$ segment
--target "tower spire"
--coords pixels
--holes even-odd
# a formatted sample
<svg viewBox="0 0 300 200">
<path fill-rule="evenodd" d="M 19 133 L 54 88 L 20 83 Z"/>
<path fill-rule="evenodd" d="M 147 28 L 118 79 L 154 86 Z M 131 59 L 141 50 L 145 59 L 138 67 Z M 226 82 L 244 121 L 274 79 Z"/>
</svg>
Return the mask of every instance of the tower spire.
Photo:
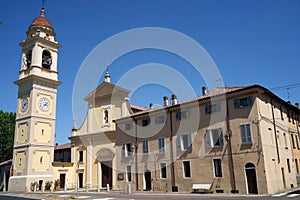
<svg viewBox="0 0 300 200">
<path fill-rule="evenodd" d="M 46 0 L 42 0 L 42 6 L 40 14 L 40 16 L 44 17 L 45 15 L 45 9 L 44 8 Z"/>
</svg>

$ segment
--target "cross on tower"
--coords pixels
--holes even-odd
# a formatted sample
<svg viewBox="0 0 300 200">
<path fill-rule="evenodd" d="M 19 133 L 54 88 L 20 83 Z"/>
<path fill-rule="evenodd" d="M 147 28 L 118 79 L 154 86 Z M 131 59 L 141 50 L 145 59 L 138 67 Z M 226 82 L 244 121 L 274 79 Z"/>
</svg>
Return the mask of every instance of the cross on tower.
<svg viewBox="0 0 300 200">
<path fill-rule="evenodd" d="M 44 7 L 46 0 L 42 0 L 42 7 L 44 10 Z"/>
</svg>

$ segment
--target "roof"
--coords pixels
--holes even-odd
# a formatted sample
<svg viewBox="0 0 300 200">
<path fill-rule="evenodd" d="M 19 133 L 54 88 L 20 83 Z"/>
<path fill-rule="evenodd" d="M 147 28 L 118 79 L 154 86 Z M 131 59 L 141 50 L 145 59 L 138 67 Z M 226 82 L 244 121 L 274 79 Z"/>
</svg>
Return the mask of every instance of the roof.
<svg viewBox="0 0 300 200">
<path fill-rule="evenodd" d="M 149 109 L 145 108 L 139 106 L 133 105 L 131 103 L 130 107 L 133 111 L 134 113 L 136 112 L 145 111 Z"/>
<path fill-rule="evenodd" d="M 1 163 L 0 162 L 0 167 L 3 166 L 12 164 L 12 159 L 5 161 Z"/>
<path fill-rule="evenodd" d="M 44 8 L 43 7 L 40 13 L 40 16 L 34 19 L 31 24 L 30 27 L 35 26 L 44 26 L 49 28 L 53 31 L 54 31 L 51 23 L 50 22 L 45 16 Z"/>
<path fill-rule="evenodd" d="M 67 149 L 71 148 L 71 143 L 65 143 L 67 144 L 63 144 L 61 145 L 55 146 L 54 150 L 58 150 Z"/>
<path fill-rule="evenodd" d="M 118 93 L 120 93 L 129 94 L 130 92 L 131 91 L 126 89 L 115 85 L 107 82 L 102 82 L 98 87 L 91 92 L 84 98 L 86 101 L 90 99 L 91 98 L 99 97 L 103 97 L 108 95 L 112 95 Z"/>
<path fill-rule="evenodd" d="M 204 95 L 195 98 L 180 102 L 180 103 L 173 105 L 168 105 L 156 108 L 150 109 L 151 110 L 146 109 L 140 112 L 132 113 L 130 116 L 118 119 L 116 119 L 116 121 L 121 120 L 125 118 L 128 118 L 137 116 L 154 111 L 158 111 L 164 109 L 182 105 L 183 104 L 191 103 L 197 101 L 203 101 L 211 98 L 212 97 L 216 97 L 220 95 L 226 94 L 227 95 L 232 93 L 239 92 L 251 89 L 260 89 L 264 91 L 267 94 L 271 96 L 279 101 L 284 104 L 291 109 L 295 109 L 299 112 L 300 112 L 299 108 L 298 110 L 295 106 L 286 102 L 282 99 L 264 87 L 256 84 L 248 86 L 224 87 L 220 87 L 216 88 Z"/>
</svg>

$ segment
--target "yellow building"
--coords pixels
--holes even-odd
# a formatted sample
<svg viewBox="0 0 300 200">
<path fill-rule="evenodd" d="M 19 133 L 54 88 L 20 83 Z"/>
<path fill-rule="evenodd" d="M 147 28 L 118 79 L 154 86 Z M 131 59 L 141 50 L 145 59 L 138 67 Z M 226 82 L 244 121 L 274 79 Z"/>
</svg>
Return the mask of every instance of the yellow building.
<svg viewBox="0 0 300 200">
<path fill-rule="evenodd" d="M 45 16 L 44 8 L 42 8 L 40 16 L 33 20 L 29 27 L 26 40 L 20 43 L 22 50 L 22 61 L 19 73 L 19 78 L 15 83 L 18 87 L 18 97 L 16 113 L 16 123 L 13 153 L 13 176 L 10 177 L 9 186 L 9 191 L 30 191 L 33 183 L 38 183 L 38 189 L 42 191 L 46 183 L 53 180 L 53 169 L 51 164 L 53 160 L 54 146 L 54 139 L 56 112 L 56 99 L 57 87 L 61 84 L 58 80 L 57 63 L 58 49 L 61 47 L 55 39 L 56 34 L 50 22 Z"/>
<path fill-rule="evenodd" d="M 217 193 L 272 194 L 292 188 L 297 186 L 295 173 L 297 169 L 294 165 L 296 150 L 292 151 L 290 140 L 291 133 L 288 122 L 288 113 L 293 111 L 294 119 L 298 119 L 300 112 L 298 108 L 284 101 L 262 86 L 255 85 L 245 87 L 217 88 L 208 93 L 203 90 L 203 95 L 198 98 L 178 103 L 175 95 L 172 96 L 172 102 L 168 104 L 168 98 L 164 97 L 164 106 L 133 114 L 116 120 L 117 127 L 116 134 L 116 153 L 118 164 L 118 184 L 124 192 L 129 184 L 133 190 L 171 191 L 192 192 L 194 184 L 203 185 L 209 185 L 208 190 Z M 296 130 L 296 125 L 292 128 Z"/>
</svg>

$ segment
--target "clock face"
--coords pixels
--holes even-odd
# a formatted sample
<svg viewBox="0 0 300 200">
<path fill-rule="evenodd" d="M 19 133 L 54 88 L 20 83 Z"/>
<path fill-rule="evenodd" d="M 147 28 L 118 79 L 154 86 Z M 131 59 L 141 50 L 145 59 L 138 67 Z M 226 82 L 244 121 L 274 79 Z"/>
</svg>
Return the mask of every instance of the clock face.
<svg viewBox="0 0 300 200">
<path fill-rule="evenodd" d="M 23 98 L 21 102 L 21 111 L 23 111 L 27 110 L 28 106 L 28 99 L 27 98 Z"/>
<path fill-rule="evenodd" d="M 39 102 L 39 107 L 42 111 L 46 111 L 49 110 L 50 106 L 50 103 L 48 99 L 44 97 L 40 99 Z"/>
</svg>

